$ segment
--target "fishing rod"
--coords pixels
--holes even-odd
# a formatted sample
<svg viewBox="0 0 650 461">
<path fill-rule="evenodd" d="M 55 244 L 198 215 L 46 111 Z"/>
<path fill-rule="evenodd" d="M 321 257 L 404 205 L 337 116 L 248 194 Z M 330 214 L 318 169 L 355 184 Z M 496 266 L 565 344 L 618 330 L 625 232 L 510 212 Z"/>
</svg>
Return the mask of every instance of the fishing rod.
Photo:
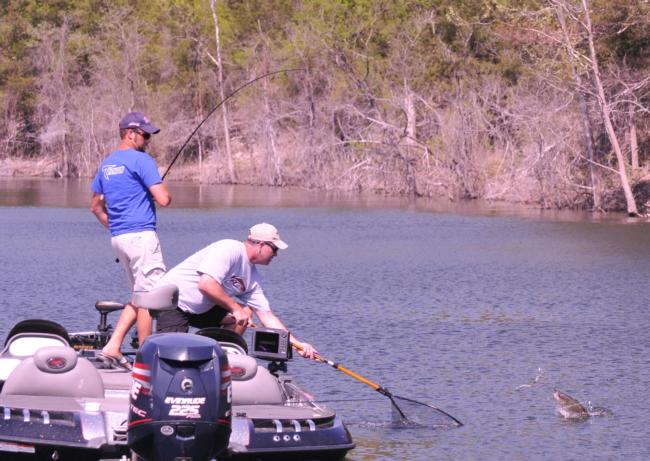
<svg viewBox="0 0 650 461">
<path fill-rule="evenodd" d="M 208 114 L 196 127 L 188 137 L 174 157 L 170 164 L 162 176 L 163 181 L 176 161 L 193 136 L 215 111 L 225 103 L 229 99 L 243 89 L 261 79 L 280 73 L 284 73 L 300 71 L 306 70 L 302 68 L 293 68 L 291 69 L 285 69 L 269 72 L 259 76 L 245 83 L 229 94 L 214 107 Z"/>
</svg>

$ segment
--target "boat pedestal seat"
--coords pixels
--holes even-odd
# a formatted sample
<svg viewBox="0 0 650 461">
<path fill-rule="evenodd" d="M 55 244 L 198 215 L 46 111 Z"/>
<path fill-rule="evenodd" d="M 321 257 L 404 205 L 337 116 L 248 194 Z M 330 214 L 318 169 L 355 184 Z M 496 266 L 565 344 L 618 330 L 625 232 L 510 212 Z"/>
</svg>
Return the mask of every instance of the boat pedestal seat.
<svg viewBox="0 0 650 461">
<path fill-rule="evenodd" d="M 41 348 L 35 352 L 33 356 L 25 359 L 15 368 L 7 378 L 0 392 L 4 395 L 20 395 L 87 398 L 104 398 L 104 386 L 99 373 L 89 360 L 78 356 L 72 347 L 50 346 Z"/>
<path fill-rule="evenodd" d="M 148 291 L 138 291 L 134 292 L 131 300 L 131 304 L 137 307 L 148 309 L 152 319 L 152 333 L 156 333 L 158 318 L 161 312 L 175 309 L 178 305 L 179 291 L 178 287 L 171 284 L 156 287 Z"/>
<path fill-rule="evenodd" d="M 100 313 L 100 315 L 110 313 L 119 310 L 124 309 L 125 305 L 121 303 L 113 301 L 98 301 L 95 303 L 95 307 Z"/>
<path fill-rule="evenodd" d="M 131 302 L 134 306 L 147 309 L 155 312 L 176 309 L 178 302 L 179 290 L 175 285 L 169 284 L 160 286 L 147 291 L 134 291 Z"/>
</svg>

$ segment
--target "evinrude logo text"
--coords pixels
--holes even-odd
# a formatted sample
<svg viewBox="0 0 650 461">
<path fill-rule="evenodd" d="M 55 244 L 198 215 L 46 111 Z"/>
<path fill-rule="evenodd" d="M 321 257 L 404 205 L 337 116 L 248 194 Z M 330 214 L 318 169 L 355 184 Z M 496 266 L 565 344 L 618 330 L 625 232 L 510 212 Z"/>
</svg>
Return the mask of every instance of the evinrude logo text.
<svg viewBox="0 0 650 461">
<path fill-rule="evenodd" d="M 194 404 L 203 405 L 207 399 L 204 397 L 196 397 L 192 398 L 180 397 L 166 397 L 164 402 L 167 404 Z"/>
<path fill-rule="evenodd" d="M 200 408 L 205 402 L 206 398 L 204 397 L 189 398 L 179 397 L 166 397 L 164 403 L 171 405 L 168 415 L 171 416 L 176 416 L 195 419 L 201 417 Z"/>
</svg>

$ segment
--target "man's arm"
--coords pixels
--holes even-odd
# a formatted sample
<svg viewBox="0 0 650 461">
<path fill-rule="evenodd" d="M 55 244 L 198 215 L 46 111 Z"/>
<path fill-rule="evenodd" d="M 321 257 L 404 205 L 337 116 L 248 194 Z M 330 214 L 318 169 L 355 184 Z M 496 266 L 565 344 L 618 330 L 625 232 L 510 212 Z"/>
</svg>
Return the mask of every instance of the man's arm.
<svg viewBox="0 0 650 461">
<path fill-rule="evenodd" d="M 261 311 L 256 309 L 255 312 L 260 321 L 265 327 L 277 329 L 288 330 L 279 318 L 271 311 Z M 300 341 L 291 332 L 290 337 L 291 343 L 299 346 L 298 350 L 300 355 L 307 358 L 313 359 L 317 353 L 316 349 L 308 343 Z"/>
<path fill-rule="evenodd" d="M 232 314 L 235 318 L 237 322 L 237 325 L 245 326 L 249 325 L 252 319 L 252 311 L 249 307 L 243 306 L 226 294 L 221 284 L 207 274 L 202 274 L 199 279 L 198 288 L 201 293 Z"/>
<path fill-rule="evenodd" d="M 108 217 L 104 195 L 94 192 L 91 201 L 91 211 L 97 219 L 104 227 L 108 229 Z"/>
<path fill-rule="evenodd" d="M 163 207 L 167 207 L 171 202 L 171 196 L 167 189 L 166 185 L 163 183 L 159 183 L 150 187 L 149 190 L 157 204 Z"/>
</svg>

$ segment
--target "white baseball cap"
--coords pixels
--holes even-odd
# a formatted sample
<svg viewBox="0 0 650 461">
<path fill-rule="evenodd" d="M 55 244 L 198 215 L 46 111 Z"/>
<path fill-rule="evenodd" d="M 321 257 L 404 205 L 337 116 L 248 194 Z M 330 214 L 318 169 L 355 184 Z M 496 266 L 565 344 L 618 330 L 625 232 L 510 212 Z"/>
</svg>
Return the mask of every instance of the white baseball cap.
<svg viewBox="0 0 650 461">
<path fill-rule="evenodd" d="M 248 239 L 258 241 L 265 242 L 269 242 L 273 244 L 280 249 L 285 249 L 289 247 L 285 242 L 281 240 L 277 229 L 273 225 L 266 223 L 261 223 L 255 225 L 250 228 L 249 232 Z"/>
</svg>

